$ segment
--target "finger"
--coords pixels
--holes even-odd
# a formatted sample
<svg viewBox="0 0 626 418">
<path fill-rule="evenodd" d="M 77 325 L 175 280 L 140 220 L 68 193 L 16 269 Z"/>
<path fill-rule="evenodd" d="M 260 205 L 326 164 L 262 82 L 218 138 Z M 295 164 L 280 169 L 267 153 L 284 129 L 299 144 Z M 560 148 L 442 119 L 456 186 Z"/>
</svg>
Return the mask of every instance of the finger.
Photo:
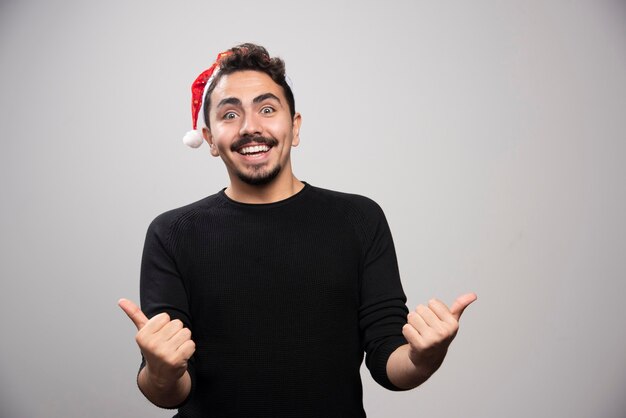
<svg viewBox="0 0 626 418">
<path fill-rule="evenodd" d="M 177 350 L 184 359 L 187 360 L 191 358 L 195 351 L 195 342 L 192 340 L 186 340 Z"/>
<path fill-rule="evenodd" d="M 455 300 L 450 310 L 452 314 L 456 319 L 458 321 L 466 308 L 472 303 L 477 300 L 477 294 L 473 293 L 468 293 L 460 296 Z"/>
<path fill-rule="evenodd" d="M 141 330 L 148 321 L 148 319 L 137 305 L 131 301 L 127 299 L 119 299 L 118 304 L 122 310 L 123 310 L 136 326 L 138 330 Z"/>
<path fill-rule="evenodd" d="M 170 324 L 170 318 L 169 314 L 165 312 L 162 312 L 153 316 L 149 320 L 140 331 L 145 334 L 154 334 L 159 333 L 162 329 Z M 165 340 L 168 338 L 163 338 L 161 335 L 161 340 Z"/>
<path fill-rule="evenodd" d="M 432 299 L 428 307 L 421 305 L 418 306 L 414 315 L 420 317 L 424 320 L 425 326 L 417 328 L 425 342 L 431 344 L 437 344 L 442 341 L 446 340 L 455 333 L 458 327 L 458 323 L 442 302 L 439 307 L 442 311 L 441 316 L 445 317 L 446 314 L 448 319 L 441 319 L 430 307 Z M 415 321 L 417 318 L 411 318 Z"/>
<path fill-rule="evenodd" d="M 405 338 L 410 345 L 415 349 L 420 349 L 423 345 L 423 339 L 419 332 L 410 324 L 405 324 L 402 329 L 402 333 Z"/>
<path fill-rule="evenodd" d="M 440 300 L 436 299 L 431 299 L 428 304 L 428 306 L 433 313 L 442 321 L 447 323 L 451 325 L 456 325 L 458 321 L 454 316 L 451 311 L 447 306 L 447 305 Z"/>
<path fill-rule="evenodd" d="M 416 312 L 410 312 L 407 317 L 408 324 L 412 326 L 421 336 L 427 333 L 429 328 L 430 328 L 421 315 Z"/>
<path fill-rule="evenodd" d="M 429 327 L 438 327 L 441 321 L 429 307 L 422 305 L 418 305 L 415 312 L 421 316 L 425 322 Z"/>
<path fill-rule="evenodd" d="M 173 338 L 179 331 L 183 329 L 183 324 L 179 319 L 174 319 L 165 324 L 159 331 L 159 338 L 163 340 L 163 341 L 167 341 Z"/>
<path fill-rule="evenodd" d="M 175 349 L 177 349 L 183 344 L 187 341 L 191 340 L 191 331 L 187 328 L 182 328 L 174 335 L 169 339 L 168 344 L 169 344 Z"/>
</svg>

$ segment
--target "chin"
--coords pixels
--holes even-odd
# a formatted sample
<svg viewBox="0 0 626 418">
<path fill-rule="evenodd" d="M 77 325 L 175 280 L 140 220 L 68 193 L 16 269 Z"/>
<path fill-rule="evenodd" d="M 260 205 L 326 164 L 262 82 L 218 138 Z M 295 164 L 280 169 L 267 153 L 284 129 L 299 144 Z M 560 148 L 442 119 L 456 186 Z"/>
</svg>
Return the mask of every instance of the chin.
<svg viewBox="0 0 626 418">
<path fill-rule="evenodd" d="M 277 165 L 273 170 L 269 171 L 260 172 L 256 172 L 251 175 L 245 173 L 239 172 L 237 174 L 238 178 L 243 182 L 249 185 L 256 186 L 261 186 L 266 185 L 272 182 L 277 177 L 281 170 L 280 165 Z"/>
</svg>

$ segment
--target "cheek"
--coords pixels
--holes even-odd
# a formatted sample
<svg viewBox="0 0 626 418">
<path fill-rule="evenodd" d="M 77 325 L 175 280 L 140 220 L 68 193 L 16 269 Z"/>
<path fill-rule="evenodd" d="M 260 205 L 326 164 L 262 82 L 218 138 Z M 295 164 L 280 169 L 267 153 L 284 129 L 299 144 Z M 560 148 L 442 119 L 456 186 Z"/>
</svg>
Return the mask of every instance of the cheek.
<svg viewBox="0 0 626 418">
<path fill-rule="evenodd" d="M 267 134 L 279 140 L 289 138 L 292 134 L 292 126 L 290 121 L 285 122 L 284 120 L 272 120 L 271 122 L 266 124 L 265 126 Z"/>
<path fill-rule="evenodd" d="M 229 147 L 232 141 L 237 138 L 238 131 L 231 126 L 233 125 L 229 125 L 225 127 L 221 126 L 215 129 L 213 135 L 213 141 L 215 145 L 220 151 L 225 149 Z"/>
</svg>

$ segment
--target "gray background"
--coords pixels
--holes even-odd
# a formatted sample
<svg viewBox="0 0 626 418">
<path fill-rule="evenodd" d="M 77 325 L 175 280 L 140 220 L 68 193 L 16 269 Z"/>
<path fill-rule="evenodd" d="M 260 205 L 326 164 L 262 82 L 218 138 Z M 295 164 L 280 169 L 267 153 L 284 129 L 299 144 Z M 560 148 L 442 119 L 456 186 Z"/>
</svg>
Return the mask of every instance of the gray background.
<svg viewBox="0 0 626 418">
<path fill-rule="evenodd" d="M 338 1 L 307 3 L 292 1 L 73 1 L 55 2 L 4 0 L 0 4 L 1 263 L 0 314 L 0 411 L 2 417 L 152 417 L 173 415 L 147 404 L 133 383 L 139 360 L 132 324 L 115 305 L 120 296 L 138 300 L 138 270 L 146 226 L 159 213 L 212 194 L 228 183 L 222 163 L 209 156 L 207 147 L 194 151 L 182 146 L 181 137 L 190 128 L 189 87 L 196 75 L 210 64 L 217 53 L 239 42 L 254 41 L 285 59 L 303 121 L 301 146 L 293 151 L 295 175 L 313 185 L 368 195 L 383 205 L 394 233 L 405 289 L 412 307 L 435 296 L 449 302 L 464 291 L 475 290 L 480 298 L 463 316 L 460 332 L 441 370 L 418 390 L 394 394 L 376 386 L 364 372 L 366 409 L 371 417 L 626 417 L 625 249 L 626 177 L 626 4 L 618 1 Z"/>
</svg>

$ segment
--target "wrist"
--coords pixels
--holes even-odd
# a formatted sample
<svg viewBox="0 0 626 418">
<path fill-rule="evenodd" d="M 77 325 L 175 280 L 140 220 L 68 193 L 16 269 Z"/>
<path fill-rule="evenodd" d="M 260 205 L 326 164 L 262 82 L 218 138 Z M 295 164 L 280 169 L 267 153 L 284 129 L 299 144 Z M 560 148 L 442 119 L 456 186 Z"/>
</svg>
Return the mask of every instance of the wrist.
<svg viewBox="0 0 626 418">
<path fill-rule="evenodd" d="M 143 370 L 145 380 L 150 386 L 159 391 L 165 392 L 170 391 L 176 387 L 182 376 L 171 376 L 163 375 L 163 373 L 159 373 L 150 367 L 147 363 Z"/>
<path fill-rule="evenodd" d="M 447 348 L 435 354 L 431 353 L 422 352 L 415 350 L 409 346 L 408 349 L 408 358 L 415 370 L 414 373 L 419 376 L 424 378 L 424 381 L 433 374 L 442 364 L 447 352 Z"/>
<path fill-rule="evenodd" d="M 397 387 L 401 389 L 411 389 L 418 386 L 430 378 L 430 377 L 442 364 L 445 353 L 441 356 L 428 355 L 428 354 L 413 349 L 407 344 L 400 347 L 393 352 L 389 358 L 387 365 L 387 372 L 389 380 Z"/>
<path fill-rule="evenodd" d="M 176 407 L 182 403 L 188 396 L 191 390 L 191 379 L 189 374 L 186 370 L 181 377 L 170 379 L 164 379 L 152 376 L 147 365 L 140 371 L 138 378 L 138 385 L 140 390 L 151 402 L 160 407 L 167 408 L 171 408 Z"/>
</svg>

